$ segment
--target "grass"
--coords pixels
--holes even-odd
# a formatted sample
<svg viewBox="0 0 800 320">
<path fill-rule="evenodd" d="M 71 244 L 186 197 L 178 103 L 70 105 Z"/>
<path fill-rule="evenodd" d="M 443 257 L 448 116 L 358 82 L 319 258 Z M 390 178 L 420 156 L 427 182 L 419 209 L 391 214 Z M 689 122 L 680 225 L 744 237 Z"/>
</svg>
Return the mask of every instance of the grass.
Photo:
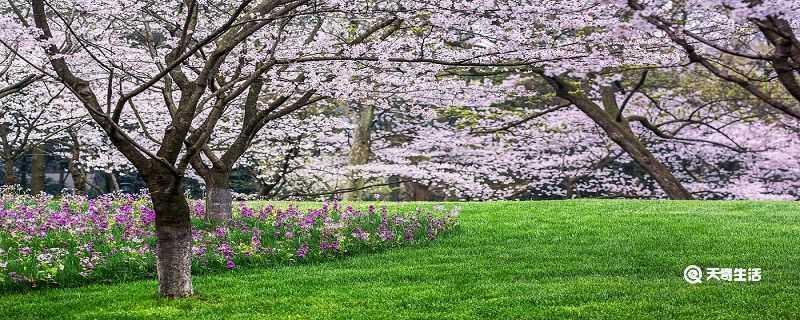
<svg viewBox="0 0 800 320">
<path fill-rule="evenodd" d="M 210 319 L 320 318 L 463 319 L 477 318 L 596 319 L 640 318 L 655 319 L 794 319 L 800 310 L 800 204 L 789 202 L 687 202 L 600 200 L 464 203 L 460 230 L 429 245 L 397 249 L 330 262 L 271 268 L 250 269 L 194 278 L 196 297 L 174 301 L 156 298 L 156 281 L 142 281 L 64 289 L 51 289 L 0 296 L 0 319 L 148 319 L 155 318 Z M 753 283 L 709 282 L 691 286 L 682 279 L 682 270 L 691 263 L 705 267 L 762 267 L 763 281 Z"/>
</svg>

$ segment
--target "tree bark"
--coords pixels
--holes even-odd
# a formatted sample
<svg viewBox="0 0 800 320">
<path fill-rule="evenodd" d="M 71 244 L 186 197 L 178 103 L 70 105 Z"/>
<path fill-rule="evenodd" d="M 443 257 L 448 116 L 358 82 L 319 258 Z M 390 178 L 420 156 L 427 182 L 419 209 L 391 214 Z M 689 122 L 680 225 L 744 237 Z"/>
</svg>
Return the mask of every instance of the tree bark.
<svg viewBox="0 0 800 320">
<path fill-rule="evenodd" d="M 659 161 L 635 135 L 626 120 L 616 121 L 619 110 L 612 92 L 607 88 L 601 89 L 604 109 L 592 101 L 580 94 L 575 94 L 578 90 L 562 79 L 554 78 L 547 78 L 555 90 L 558 96 L 572 103 L 604 130 L 609 138 L 626 152 L 641 168 L 649 173 L 670 199 L 677 200 L 694 199 L 691 194 L 663 163 Z"/>
<path fill-rule="evenodd" d="M 652 176 L 670 199 L 677 200 L 689 200 L 694 198 L 691 194 L 663 163 L 658 160 L 639 140 L 636 136 L 625 130 L 620 130 L 611 125 L 602 121 L 597 121 L 611 139 L 633 158 L 635 162 Z"/>
<path fill-rule="evenodd" d="M 354 166 L 368 164 L 371 146 L 370 135 L 371 128 L 374 117 L 374 106 L 370 105 L 361 105 L 359 109 L 354 115 L 355 128 L 349 156 L 349 165 Z M 346 194 L 346 198 L 350 200 L 362 200 L 366 198 L 366 190 L 358 190 L 363 187 L 366 182 L 361 178 L 353 177 L 350 182 L 350 188 L 356 190 Z"/>
<path fill-rule="evenodd" d="M 119 192 L 120 190 L 119 184 L 116 177 L 115 173 L 113 171 L 111 172 L 106 172 L 106 186 L 108 191 L 111 192 Z"/>
<path fill-rule="evenodd" d="M 31 154 L 31 194 L 38 194 L 45 191 L 45 180 L 46 160 L 44 147 L 41 145 L 36 145 L 32 147 Z"/>
<path fill-rule="evenodd" d="M 189 296 L 193 294 L 191 274 L 191 233 L 190 210 L 188 203 L 182 192 L 181 180 L 174 176 L 170 171 L 159 164 L 154 163 L 155 170 L 144 174 L 153 203 L 153 208 L 156 214 L 156 219 L 155 223 L 157 240 L 157 270 L 160 296 L 171 298 L 177 298 Z"/>
<path fill-rule="evenodd" d="M 8 186 L 13 185 L 17 183 L 17 179 L 15 171 L 15 164 L 13 160 L 9 160 L 7 159 L 5 160 L 4 161 L 4 185 Z"/>
<path fill-rule="evenodd" d="M 415 201 L 429 201 L 433 199 L 433 194 L 429 187 L 426 185 L 421 184 L 417 182 L 406 182 L 403 184 L 406 192 L 410 200 Z"/>
<path fill-rule="evenodd" d="M 2 153 L 2 159 L 4 163 L 4 185 L 8 186 L 16 184 L 17 182 L 15 171 L 15 160 L 16 160 L 11 151 L 11 147 L 8 141 L 8 124 L 0 124 L 0 142 L 2 142 Z"/>
<path fill-rule="evenodd" d="M 574 197 L 578 196 L 576 188 L 578 178 L 574 176 L 569 176 L 564 179 L 563 184 L 564 187 L 566 192 L 566 199 L 573 199 Z"/>
<path fill-rule="evenodd" d="M 213 170 L 203 177 L 206 184 L 207 190 L 205 202 L 206 204 L 206 218 L 209 222 L 216 223 L 223 223 L 232 219 L 232 192 L 230 186 L 230 179 L 231 171 L 227 170 L 211 169 Z"/>
<path fill-rule="evenodd" d="M 73 180 L 74 188 L 74 193 L 80 195 L 86 195 L 87 191 L 87 179 L 84 171 L 80 167 L 79 163 L 73 162 L 71 161 L 68 166 L 68 169 Z"/>
<path fill-rule="evenodd" d="M 776 72 L 777 79 L 787 91 L 796 101 L 800 102 L 800 82 L 797 81 L 796 75 L 800 61 L 800 44 L 796 38 L 790 24 L 785 20 L 776 18 L 774 19 L 765 19 L 760 21 L 759 28 L 767 40 L 774 46 L 772 64 L 773 68 Z M 795 118 L 800 118 L 795 115 Z"/>
<path fill-rule="evenodd" d="M 72 141 L 70 148 L 70 157 L 68 165 L 68 170 L 73 180 L 75 194 L 83 195 L 87 195 L 87 180 L 85 172 L 80 162 L 81 150 L 81 144 L 78 136 L 76 132 L 70 131 L 69 134 Z"/>
</svg>

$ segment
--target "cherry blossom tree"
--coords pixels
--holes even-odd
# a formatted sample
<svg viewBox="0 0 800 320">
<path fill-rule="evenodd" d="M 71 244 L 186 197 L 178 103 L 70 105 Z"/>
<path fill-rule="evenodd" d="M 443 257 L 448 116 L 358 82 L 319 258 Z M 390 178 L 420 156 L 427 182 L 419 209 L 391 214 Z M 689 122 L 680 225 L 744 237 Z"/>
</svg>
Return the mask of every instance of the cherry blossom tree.
<svg viewBox="0 0 800 320">
<path fill-rule="evenodd" d="M 279 27 L 282 19 L 316 10 L 302 2 L 259 2 L 245 1 L 226 8 L 205 5 L 194 1 L 156 5 L 137 2 L 82 3 L 33 1 L 32 6 L 35 39 L 27 44 L 32 49 L 40 45 L 45 47 L 46 56 L 33 55 L 41 60 L 49 60 L 54 74 L 82 103 L 92 118 L 106 133 L 114 145 L 135 167 L 147 183 L 156 213 L 156 230 L 158 237 L 157 262 L 160 294 L 167 297 L 180 297 L 192 294 L 190 271 L 191 265 L 189 207 L 183 194 L 182 178 L 231 102 L 247 91 L 258 86 L 258 78 L 275 64 L 266 61 L 246 70 L 238 63 L 246 59 L 231 53 L 269 25 Z M 150 145 L 143 145 L 125 129 L 123 119 L 132 120 L 141 110 L 167 116 L 166 125 Z M 175 10 L 184 11 L 185 19 L 178 24 L 164 18 Z M 278 110 L 290 97 L 272 105 L 276 114 L 288 112 L 291 108 Z M 162 129 L 140 126 L 141 131 Z M 289 106 L 297 105 L 300 100 L 289 101 Z M 21 17 L 19 23 L 27 24 L 26 17 Z M 139 37 L 139 41 L 129 39 Z"/>
</svg>

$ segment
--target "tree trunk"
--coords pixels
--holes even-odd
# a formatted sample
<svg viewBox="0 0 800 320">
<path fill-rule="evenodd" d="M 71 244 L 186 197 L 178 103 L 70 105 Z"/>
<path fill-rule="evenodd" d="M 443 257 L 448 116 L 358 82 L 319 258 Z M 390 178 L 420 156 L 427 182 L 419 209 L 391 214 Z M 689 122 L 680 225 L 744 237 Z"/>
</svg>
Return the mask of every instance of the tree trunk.
<svg viewBox="0 0 800 320">
<path fill-rule="evenodd" d="M 563 184 L 566 192 L 566 199 L 572 199 L 578 196 L 576 188 L 578 178 L 573 176 L 569 176 L 564 179 L 564 180 Z"/>
<path fill-rule="evenodd" d="M 562 80 L 554 78 L 549 78 L 558 96 L 571 102 L 603 129 L 611 140 L 621 147 L 641 168 L 649 173 L 656 181 L 669 198 L 675 200 L 681 200 L 694 199 L 691 194 L 672 173 L 669 168 L 659 161 L 635 135 L 626 121 L 616 121 L 617 115 L 620 112 L 613 97 L 613 93 L 609 95 L 608 87 L 603 89 L 603 102 L 605 106 L 605 110 L 590 100 L 580 95 L 573 94 L 576 90 Z"/>
<path fill-rule="evenodd" d="M 87 179 L 84 171 L 76 165 L 74 166 L 70 165 L 70 175 L 72 176 L 74 185 L 74 193 L 80 195 L 87 195 Z"/>
<path fill-rule="evenodd" d="M 223 223 L 232 220 L 232 192 L 230 186 L 230 180 L 231 170 L 222 170 L 212 169 L 210 173 L 204 177 L 207 189 L 206 198 L 206 218 L 209 222 L 216 223 Z"/>
<path fill-rule="evenodd" d="M 13 185 L 17 183 L 17 179 L 15 171 L 15 161 L 11 160 L 4 160 L 4 185 L 8 186 Z"/>
<path fill-rule="evenodd" d="M 15 160 L 12 156 L 10 148 L 11 147 L 8 141 L 8 124 L 2 123 L 4 124 L 0 124 L 0 142 L 2 142 L 2 146 L 4 167 L 4 185 L 8 186 L 16 184 L 15 165 Z"/>
<path fill-rule="evenodd" d="M 68 169 L 73 180 L 75 194 L 83 195 L 87 195 L 87 178 L 80 162 L 81 150 L 81 144 L 78 136 L 76 132 L 70 131 L 69 134 L 72 141 L 70 148 L 71 154 L 68 165 Z"/>
<path fill-rule="evenodd" d="M 349 158 L 349 165 L 354 166 L 368 164 L 371 146 L 370 135 L 371 128 L 374 117 L 374 106 L 370 105 L 361 105 L 354 117 L 355 127 Z M 366 191 L 356 189 L 363 188 L 365 181 L 361 178 L 353 177 L 350 182 L 350 188 L 355 190 L 346 194 L 346 198 L 350 200 L 362 200 L 366 198 Z"/>
<path fill-rule="evenodd" d="M 643 169 L 649 173 L 656 181 L 669 198 L 675 200 L 687 200 L 693 198 L 691 194 L 663 163 L 659 161 L 633 133 L 630 129 L 622 126 L 607 114 L 597 108 L 586 108 L 579 106 L 579 108 L 604 130 L 610 139 L 618 145 Z"/>
<path fill-rule="evenodd" d="M 24 189 L 29 189 L 30 187 L 29 178 L 27 174 L 26 174 L 30 169 L 30 161 L 22 161 L 19 167 L 19 176 L 17 176 L 17 184 L 21 186 Z"/>
<path fill-rule="evenodd" d="M 653 177 L 670 199 L 677 200 L 687 200 L 693 198 L 690 192 L 685 189 L 681 183 L 664 164 L 659 161 L 636 137 L 625 132 L 620 133 L 612 131 L 606 131 L 611 139 L 622 148 L 645 170 Z"/>
<path fill-rule="evenodd" d="M 117 180 L 116 176 L 113 171 L 111 172 L 106 172 L 106 187 L 109 192 L 119 192 L 120 190 L 119 184 Z"/>
<path fill-rule="evenodd" d="M 156 219 L 155 223 L 157 240 L 157 270 L 160 296 L 170 298 L 177 298 L 189 296 L 193 294 L 191 274 L 191 233 L 190 210 L 188 203 L 183 193 L 182 182 L 166 169 L 149 171 L 145 176 L 153 203 L 153 208 L 156 214 Z"/>
<path fill-rule="evenodd" d="M 413 201 L 429 201 L 433 199 L 433 194 L 429 187 L 420 183 L 411 181 L 413 182 L 405 182 L 404 187 L 409 199 Z"/>
<path fill-rule="evenodd" d="M 44 147 L 41 145 L 34 145 L 31 151 L 31 193 L 35 195 L 45 191 L 45 180 L 46 160 Z"/>
</svg>

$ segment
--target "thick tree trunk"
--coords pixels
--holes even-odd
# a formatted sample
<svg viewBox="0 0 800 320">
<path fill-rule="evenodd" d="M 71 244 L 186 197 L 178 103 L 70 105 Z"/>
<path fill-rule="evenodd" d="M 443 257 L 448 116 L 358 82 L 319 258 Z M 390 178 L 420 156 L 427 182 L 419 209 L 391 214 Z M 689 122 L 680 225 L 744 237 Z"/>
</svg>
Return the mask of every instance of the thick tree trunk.
<svg viewBox="0 0 800 320">
<path fill-rule="evenodd" d="M 403 185 L 409 200 L 416 201 L 429 201 L 433 199 L 433 194 L 429 187 L 425 185 L 413 181 L 411 182 L 405 182 Z"/>
<path fill-rule="evenodd" d="M 611 140 L 621 147 L 641 168 L 649 173 L 670 199 L 677 200 L 694 199 L 691 194 L 662 162 L 657 159 L 638 138 L 632 131 L 626 120 L 616 121 L 617 115 L 620 112 L 613 97 L 613 93 L 609 94 L 608 88 L 603 89 L 603 97 L 604 109 L 585 97 L 571 93 L 577 91 L 562 80 L 551 78 L 551 82 L 556 90 L 558 96 L 571 102 L 603 129 Z"/>
<path fill-rule="evenodd" d="M 370 141 L 370 133 L 372 124 L 374 117 L 374 106 L 370 105 L 361 105 L 354 116 L 354 133 L 349 156 L 349 165 L 354 166 L 368 164 L 371 146 Z M 365 182 L 362 178 L 353 177 L 350 182 L 350 188 L 356 190 L 346 194 L 346 198 L 350 200 L 362 200 L 366 198 L 366 192 L 363 190 L 357 190 L 364 186 Z"/>
<path fill-rule="evenodd" d="M 788 22 L 782 19 L 766 19 L 761 21 L 762 25 L 759 28 L 768 41 L 774 46 L 772 64 L 773 68 L 776 72 L 776 77 L 786 90 L 796 101 L 800 102 L 800 84 L 796 77 L 796 71 L 800 62 L 800 43 L 798 43 L 791 26 Z M 791 115 L 800 120 L 800 117 L 796 113 Z"/>
<path fill-rule="evenodd" d="M 634 134 L 630 129 L 621 125 L 606 113 L 598 108 L 587 108 L 579 106 L 579 108 L 600 126 L 606 133 L 610 139 L 623 149 L 641 168 L 648 172 L 650 176 L 654 178 L 658 184 L 671 200 L 684 200 L 693 198 L 691 194 L 662 162 L 660 162 Z"/>
<path fill-rule="evenodd" d="M 38 194 L 45 191 L 45 180 L 46 160 L 44 147 L 41 145 L 37 145 L 32 148 L 31 153 L 31 181 L 30 186 L 32 194 Z"/>
<path fill-rule="evenodd" d="M 658 160 L 634 135 L 624 130 L 621 132 L 612 127 L 610 128 L 604 128 L 611 139 L 631 156 L 636 162 L 641 167 L 649 173 L 656 181 L 669 198 L 675 200 L 683 200 L 694 199 L 691 194 L 663 163 Z"/>
<path fill-rule="evenodd" d="M 155 222 L 157 241 L 157 270 L 160 296 L 171 298 L 177 298 L 189 296 L 193 294 L 191 274 L 191 233 L 190 210 L 188 203 L 184 195 L 180 180 L 176 178 L 167 169 L 147 173 L 146 177 L 156 216 Z"/>
<path fill-rule="evenodd" d="M 15 169 L 15 164 L 13 160 L 4 160 L 4 185 L 8 186 L 13 185 L 17 183 L 17 179 Z"/>
<path fill-rule="evenodd" d="M 223 223 L 232 219 L 232 192 L 230 186 L 230 180 L 231 170 L 219 170 L 213 169 L 210 173 L 204 177 L 207 189 L 206 197 L 205 201 L 206 205 L 206 218 L 209 222 L 216 223 Z"/>
</svg>

